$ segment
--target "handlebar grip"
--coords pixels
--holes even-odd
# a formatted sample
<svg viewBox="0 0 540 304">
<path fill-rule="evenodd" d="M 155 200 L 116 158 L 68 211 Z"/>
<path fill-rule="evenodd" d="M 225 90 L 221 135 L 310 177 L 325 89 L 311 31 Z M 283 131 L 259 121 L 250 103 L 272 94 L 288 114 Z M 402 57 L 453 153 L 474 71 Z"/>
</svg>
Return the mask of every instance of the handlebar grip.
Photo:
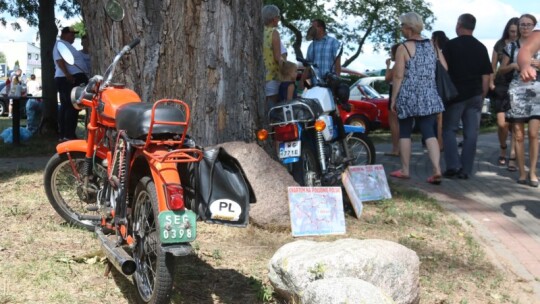
<svg viewBox="0 0 540 304">
<path fill-rule="evenodd" d="M 138 38 L 135 39 L 129 44 L 129 48 L 132 49 L 140 43 L 140 39 Z"/>
</svg>

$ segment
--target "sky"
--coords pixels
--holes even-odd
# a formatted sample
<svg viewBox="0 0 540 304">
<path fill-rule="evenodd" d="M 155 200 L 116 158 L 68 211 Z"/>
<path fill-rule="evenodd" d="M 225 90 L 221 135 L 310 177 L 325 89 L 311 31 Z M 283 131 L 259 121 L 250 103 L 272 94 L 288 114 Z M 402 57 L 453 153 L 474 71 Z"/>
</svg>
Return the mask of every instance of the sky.
<svg viewBox="0 0 540 304">
<path fill-rule="evenodd" d="M 477 19 L 477 24 L 474 34 L 488 49 L 490 56 L 494 44 L 500 37 L 507 21 L 512 17 L 517 17 L 524 13 L 530 13 L 536 16 L 540 20 L 540 0 L 427 0 L 430 4 L 436 20 L 432 26 L 433 30 L 443 30 L 450 39 L 455 38 L 455 26 L 458 16 L 464 13 L 472 13 Z M 363 72 L 367 69 L 371 70 L 384 68 L 385 59 L 389 56 L 386 52 L 377 53 L 373 51 L 371 46 L 368 44 L 364 46 L 363 52 L 348 68 Z M 24 20 L 20 20 L 23 30 L 22 32 L 12 30 L 10 27 L 4 28 L 0 25 L 0 41 L 4 42 L 9 40 L 20 41 L 36 42 L 36 37 L 37 29 L 28 27 Z M 80 20 L 79 17 L 71 20 L 61 20 L 62 26 L 68 26 Z M 431 37 L 431 32 L 425 31 L 422 34 L 428 38 Z M 307 43 L 303 48 L 307 51 Z M 81 48 L 76 43 L 75 48 Z M 347 58 L 346 53 L 342 62 Z M 289 53 L 293 52 L 291 47 Z"/>
</svg>

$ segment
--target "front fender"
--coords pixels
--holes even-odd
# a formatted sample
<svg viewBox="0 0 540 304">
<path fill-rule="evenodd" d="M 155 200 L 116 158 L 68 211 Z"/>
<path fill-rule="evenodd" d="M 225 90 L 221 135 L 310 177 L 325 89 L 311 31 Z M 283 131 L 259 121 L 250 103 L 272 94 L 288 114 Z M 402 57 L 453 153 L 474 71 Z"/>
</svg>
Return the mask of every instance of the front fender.
<svg viewBox="0 0 540 304">
<path fill-rule="evenodd" d="M 85 153 L 87 152 L 88 144 L 85 140 L 70 140 L 59 144 L 56 146 L 56 150 L 58 154 L 62 154 L 70 152 L 80 152 Z M 96 154 L 100 159 L 106 159 L 107 155 L 106 156 L 106 151 L 98 150 Z"/>
</svg>

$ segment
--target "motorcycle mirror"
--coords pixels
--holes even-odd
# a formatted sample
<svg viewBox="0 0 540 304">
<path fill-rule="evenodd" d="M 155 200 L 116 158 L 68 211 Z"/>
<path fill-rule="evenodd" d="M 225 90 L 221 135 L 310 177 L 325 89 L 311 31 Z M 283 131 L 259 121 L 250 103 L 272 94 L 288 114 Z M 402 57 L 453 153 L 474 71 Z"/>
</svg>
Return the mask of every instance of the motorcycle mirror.
<svg viewBox="0 0 540 304">
<path fill-rule="evenodd" d="M 73 65 L 75 61 L 73 55 L 67 46 L 62 42 L 58 42 L 57 45 L 57 49 L 60 54 L 62 58 L 67 64 L 72 65 Z"/>
<path fill-rule="evenodd" d="M 107 14 L 113 21 L 118 22 L 122 21 L 124 18 L 124 10 L 121 4 L 116 0 L 110 0 L 105 3 L 104 7 Z"/>
</svg>

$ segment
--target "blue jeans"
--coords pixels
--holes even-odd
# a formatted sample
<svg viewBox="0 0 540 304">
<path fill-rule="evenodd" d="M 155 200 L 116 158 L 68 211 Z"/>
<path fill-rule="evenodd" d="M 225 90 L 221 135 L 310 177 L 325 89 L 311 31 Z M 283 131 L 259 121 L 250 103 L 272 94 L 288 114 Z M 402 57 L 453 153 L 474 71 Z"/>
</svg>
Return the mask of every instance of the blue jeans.
<svg viewBox="0 0 540 304">
<path fill-rule="evenodd" d="M 472 172 L 476 150 L 477 140 L 478 136 L 483 99 L 481 95 L 478 95 L 457 103 L 449 105 L 443 113 L 443 126 L 442 131 L 444 150 L 444 158 L 447 170 L 455 170 L 462 169 L 462 172 L 470 175 Z M 456 136 L 459 127 L 460 119 L 463 124 L 463 144 L 461 154 L 459 154 Z"/>
</svg>

